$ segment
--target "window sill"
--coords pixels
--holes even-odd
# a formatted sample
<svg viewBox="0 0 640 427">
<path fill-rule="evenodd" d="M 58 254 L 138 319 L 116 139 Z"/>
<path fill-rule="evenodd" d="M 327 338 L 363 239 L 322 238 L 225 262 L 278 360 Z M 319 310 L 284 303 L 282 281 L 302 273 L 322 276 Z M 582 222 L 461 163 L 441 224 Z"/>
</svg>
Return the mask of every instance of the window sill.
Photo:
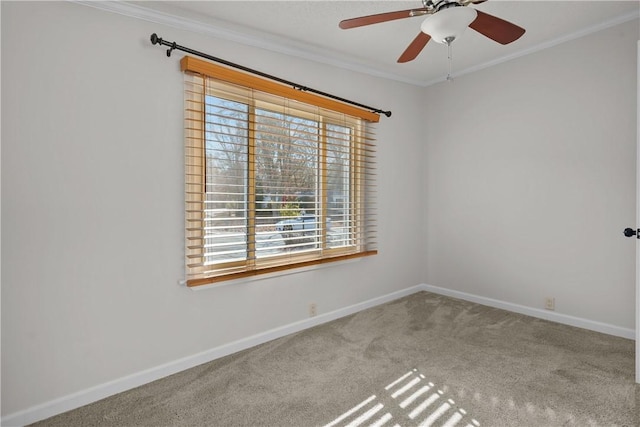
<svg viewBox="0 0 640 427">
<path fill-rule="evenodd" d="M 190 289 L 196 291 L 215 288 L 228 285 L 250 282 L 312 271 L 359 261 L 365 257 L 377 254 L 377 251 L 370 251 L 351 255 L 299 263 L 301 265 L 295 266 L 282 266 L 260 270 L 242 272 L 200 280 L 189 283 L 186 281 L 180 281 L 180 284 L 185 286 Z"/>
</svg>

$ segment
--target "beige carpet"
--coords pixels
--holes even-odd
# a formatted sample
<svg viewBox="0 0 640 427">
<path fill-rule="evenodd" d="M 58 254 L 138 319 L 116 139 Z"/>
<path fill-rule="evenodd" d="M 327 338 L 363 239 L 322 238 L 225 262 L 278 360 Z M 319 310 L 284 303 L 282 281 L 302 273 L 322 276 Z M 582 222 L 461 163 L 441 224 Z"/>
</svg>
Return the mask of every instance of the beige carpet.
<svg viewBox="0 0 640 427">
<path fill-rule="evenodd" d="M 640 388 L 634 384 L 634 342 L 429 293 L 422 292 L 217 360 L 41 422 L 37 426 L 255 426 L 408 426 L 427 425 L 454 427 L 505 426 L 640 426 Z"/>
</svg>

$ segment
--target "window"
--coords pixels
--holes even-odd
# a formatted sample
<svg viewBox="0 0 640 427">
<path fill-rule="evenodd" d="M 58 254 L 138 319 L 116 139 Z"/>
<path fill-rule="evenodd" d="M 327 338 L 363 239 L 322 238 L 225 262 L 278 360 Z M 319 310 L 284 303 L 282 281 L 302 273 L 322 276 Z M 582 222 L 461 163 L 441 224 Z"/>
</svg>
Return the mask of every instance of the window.
<svg viewBox="0 0 640 427">
<path fill-rule="evenodd" d="M 370 127 L 364 118 L 345 113 L 355 109 L 326 99 L 186 56 L 181 63 L 185 74 L 185 132 L 186 256 L 187 284 L 191 286 L 376 253 L 374 194 L 375 147 Z M 367 119 L 372 120 L 371 113 L 361 111 Z"/>
</svg>

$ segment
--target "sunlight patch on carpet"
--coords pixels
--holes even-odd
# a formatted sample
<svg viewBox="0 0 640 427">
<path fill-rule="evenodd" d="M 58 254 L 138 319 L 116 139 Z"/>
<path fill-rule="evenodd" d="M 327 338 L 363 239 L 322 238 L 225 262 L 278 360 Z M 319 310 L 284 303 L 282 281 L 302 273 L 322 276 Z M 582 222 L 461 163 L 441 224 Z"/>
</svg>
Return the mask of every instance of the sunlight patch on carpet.
<svg viewBox="0 0 640 427">
<path fill-rule="evenodd" d="M 436 388 L 435 384 L 427 381 L 424 375 L 415 368 L 402 375 L 384 387 L 384 391 L 378 395 L 371 396 L 345 412 L 323 427 L 354 427 L 365 425 L 372 427 L 401 427 L 406 424 L 428 427 L 437 423 L 445 427 L 479 427 L 480 423 L 469 415 L 466 410 L 460 407 L 440 389 Z"/>
</svg>

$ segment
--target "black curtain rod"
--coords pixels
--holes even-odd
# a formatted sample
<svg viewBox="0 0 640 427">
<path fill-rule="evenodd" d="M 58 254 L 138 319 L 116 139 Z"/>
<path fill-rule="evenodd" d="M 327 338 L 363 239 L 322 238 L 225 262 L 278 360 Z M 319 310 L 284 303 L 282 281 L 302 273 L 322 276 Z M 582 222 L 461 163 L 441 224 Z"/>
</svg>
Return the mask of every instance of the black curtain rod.
<svg viewBox="0 0 640 427">
<path fill-rule="evenodd" d="M 176 42 L 168 42 L 157 36 L 154 32 L 149 39 L 153 45 L 159 44 L 170 47 L 166 52 L 167 57 L 170 57 L 173 50 L 179 50 L 217 62 L 235 68 L 291 86 L 295 89 L 314 93 L 319 95 L 363 108 L 379 114 L 383 114 L 387 117 L 391 116 L 391 111 L 385 111 L 336 96 L 286 80 L 246 67 L 188 48 L 177 44 Z"/>
</svg>

